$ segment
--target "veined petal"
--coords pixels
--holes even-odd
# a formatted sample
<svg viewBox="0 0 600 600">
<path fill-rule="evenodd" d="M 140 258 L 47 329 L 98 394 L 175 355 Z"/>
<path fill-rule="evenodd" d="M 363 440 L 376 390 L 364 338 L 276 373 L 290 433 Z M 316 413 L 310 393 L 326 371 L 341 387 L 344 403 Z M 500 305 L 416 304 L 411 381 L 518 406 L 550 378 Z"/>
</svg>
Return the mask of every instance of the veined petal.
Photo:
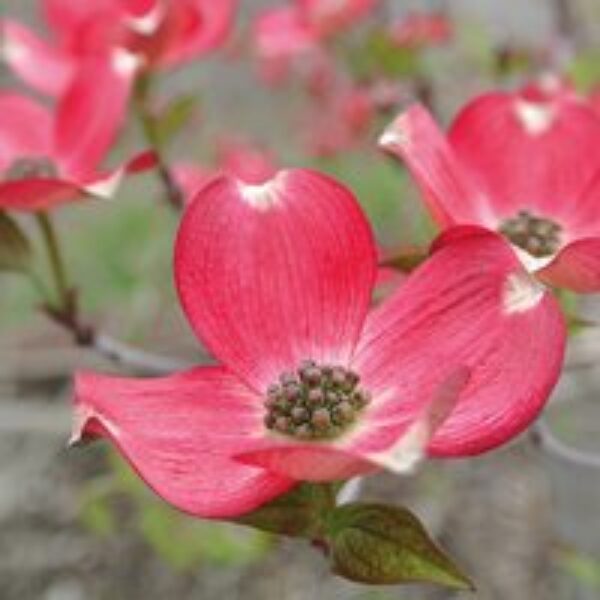
<svg viewBox="0 0 600 600">
<path fill-rule="evenodd" d="M 600 292 L 600 236 L 595 238 L 585 238 L 572 242 L 562 249 L 550 264 L 536 273 L 540 279 L 554 286 L 567 288 L 580 293 L 595 293 Z"/>
<path fill-rule="evenodd" d="M 470 173 L 461 164 L 448 143 L 445 136 L 426 109 L 420 105 L 414 105 L 395 119 L 380 137 L 379 144 L 383 149 L 404 161 L 420 188 L 426 203 L 434 219 L 442 226 L 448 226 L 459 223 L 488 224 L 492 225 L 495 220 L 495 215 L 487 199 L 475 184 Z"/>
<path fill-rule="evenodd" d="M 52 129 L 51 116 L 49 110 L 30 98 L 14 93 L 0 94 L 0 171 L 6 169 L 16 160 L 23 158 L 46 158 L 51 152 L 51 133 Z"/>
<path fill-rule="evenodd" d="M 59 205 L 78 200 L 84 193 L 76 183 L 58 179 L 37 179 L 36 178 L 0 182 L 0 209 L 28 212 L 51 209 Z"/>
<path fill-rule="evenodd" d="M 511 217 L 521 209 L 530 210 L 542 216 L 553 217 L 559 222 L 573 210 L 583 188 L 600 166 L 597 150 L 600 143 L 600 121 L 591 108 L 570 96 L 559 94 L 554 97 L 535 99 L 518 94 L 490 93 L 481 96 L 467 105 L 455 120 L 449 132 L 450 143 L 461 160 L 477 177 L 484 190 L 494 202 L 494 206 L 500 217 Z"/>
<path fill-rule="evenodd" d="M 297 368 L 304 359 L 343 364 L 349 360 L 366 314 L 375 276 L 375 247 L 369 226 L 353 195 L 344 187 L 326 176 L 307 170 L 285 170 L 261 185 L 244 184 L 232 178 L 220 177 L 201 190 L 184 215 L 176 244 L 175 261 L 176 282 L 183 307 L 196 333 L 216 357 L 261 393 L 284 371 Z"/>
<path fill-rule="evenodd" d="M 561 224 L 571 240 L 581 238 L 595 237 L 600 236 L 600 164 L 599 167 L 585 187 L 584 186 L 575 203 L 569 205 L 570 211 L 564 214 Z"/>
<path fill-rule="evenodd" d="M 93 174 L 109 150 L 124 123 L 128 103 L 136 69 L 135 57 L 121 50 L 105 57 L 91 57 L 81 62 L 74 80 L 58 106 L 54 132 L 55 140 L 55 155 L 64 172 L 74 178 L 88 177 Z"/>
<path fill-rule="evenodd" d="M 60 96 L 70 82 L 75 66 L 73 58 L 67 53 L 43 40 L 27 27 L 15 21 L 5 19 L 0 22 L 0 56 L 22 80 L 36 90 L 51 96 Z"/>
<path fill-rule="evenodd" d="M 527 427 L 543 407 L 559 376 L 563 358 L 566 333 L 562 315 L 552 296 L 534 278 L 524 271 L 509 245 L 499 236 L 479 228 L 469 228 L 474 235 L 452 235 L 443 243 L 439 243 L 433 256 L 414 272 L 393 296 L 369 317 L 352 368 L 361 375 L 363 385 L 376 396 L 387 395 L 391 403 L 381 403 L 381 410 L 391 418 L 413 420 L 440 386 L 458 369 L 469 368 L 469 379 L 454 408 L 434 434 L 428 447 L 433 455 L 467 455 L 479 453 L 504 443 Z"/>
<path fill-rule="evenodd" d="M 110 439 L 146 482 L 156 493 L 179 509 L 201 517 L 231 517 L 250 511 L 292 487 L 293 481 L 232 460 L 230 455 L 252 449 L 254 436 L 260 425 L 260 407 L 251 391 L 221 367 L 206 367 L 162 378 L 130 380 L 88 373 L 78 374 L 75 389 L 75 420 L 73 442 L 90 437 L 102 436 Z"/>
</svg>

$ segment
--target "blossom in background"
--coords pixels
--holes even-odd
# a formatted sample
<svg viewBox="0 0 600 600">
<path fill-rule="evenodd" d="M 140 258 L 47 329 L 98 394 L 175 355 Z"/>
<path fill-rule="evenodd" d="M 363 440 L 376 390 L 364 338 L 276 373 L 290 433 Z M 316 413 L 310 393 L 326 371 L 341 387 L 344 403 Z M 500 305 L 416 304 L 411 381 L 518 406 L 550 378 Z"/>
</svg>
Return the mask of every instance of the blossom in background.
<svg viewBox="0 0 600 600">
<path fill-rule="evenodd" d="M 413 49 L 443 44 L 449 42 L 452 35 L 452 24 L 446 15 L 434 12 L 430 13 L 413 12 L 405 16 L 394 21 L 389 27 L 389 38 L 396 47 Z"/>
<path fill-rule="evenodd" d="M 350 85 L 341 85 L 339 89 L 333 88 L 325 97 L 317 98 L 306 119 L 306 124 L 302 131 L 306 131 L 307 152 L 313 156 L 328 157 L 350 149 L 365 138 L 376 116 L 374 101 L 369 87 Z"/>
<path fill-rule="evenodd" d="M 564 351 L 565 327 L 554 298 L 530 278 L 507 245 L 491 234 L 445 242 L 383 305 L 368 311 L 377 271 L 375 245 L 369 226 L 352 193 L 334 180 L 309 170 L 286 170 L 255 186 L 224 175 L 202 188 L 183 215 L 175 250 L 175 277 L 181 303 L 195 333 L 219 362 L 162 378 L 128 379 L 83 372 L 76 377 L 74 442 L 100 436 L 109 438 L 153 490 L 180 509 L 202 517 L 229 517 L 248 512 L 300 482 L 337 480 L 386 467 L 400 473 L 426 453 L 433 456 L 460 456 L 476 454 L 504 443 L 524 429 L 541 410 L 559 375 Z"/>
<path fill-rule="evenodd" d="M 117 50 L 135 57 L 140 70 L 175 66 L 217 48 L 226 40 L 231 28 L 237 0 L 110 0 L 97 0 L 86 2 L 79 0 L 44 0 L 42 4 L 50 35 L 49 39 L 43 39 L 21 23 L 8 19 L 2 19 L 1 55 L 16 74 L 32 87 L 49 95 L 58 96 L 64 93 L 78 72 L 95 64 L 88 62 L 91 57 L 97 60 L 101 57 L 109 60 Z"/>
<path fill-rule="evenodd" d="M 525 90 L 515 93 L 489 93 L 476 98 L 461 111 L 446 136 L 441 132 L 430 115 L 422 106 L 416 105 L 399 116 L 385 131 L 380 141 L 382 147 L 403 159 L 419 184 L 425 201 L 434 219 L 453 236 L 467 234 L 476 226 L 487 228 L 508 240 L 527 268 L 545 282 L 580 292 L 600 292 L 600 119 L 588 103 L 578 99 L 566 86 L 558 86 L 555 93 L 546 87 L 528 86 Z M 463 225 L 462 233 L 451 229 Z"/>
<path fill-rule="evenodd" d="M 190 202 L 199 190 L 212 180 L 221 175 L 229 175 L 249 184 L 260 184 L 271 178 L 277 170 L 275 158 L 268 152 L 262 148 L 237 139 L 228 138 L 219 140 L 216 145 L 216 155 L 215 166 L 211 168 L 191 163 L 179 163 L 174 166 L 173 171 L 176 181 L 183 193 L 186 203 Z"/>
<path fill-rule="evenodd" d="M 298 0 L 275 8 L 268 9 L 259 14 L 254 23 L 252 35 L 254 47 L 260 63 L 260 71 L 266 83 L 278 83 L 286 78 L 294 61 L 301 57 L 314 64 L 315 70 L 322 71 L 321 67 L 327 60 L 324 46 L 329 38 L 347 29 L 368 16 L 378 3 L 378 0 Z"/>
<path fill-rule="evenodd" d="M 120 113 L 114 114 L 110 109 L 118 103 L 104 102 L 109 96 L 112 100 L 115 89 L 121 89 L 118 84 L 113 85 L 116 75 L 112 70 L 95 70 L 94 81 L 100 85 L 98 95 L 78 94 L 79 86 L 75 85 L 53 113 L 43 105 L 26 96 L 8 92 L 0 93 L 0 208 L 25 211 L 43 210 L 78 199 L 84 195 L 112 196 L 124 174 L 150 168 L 155 163 L 152 153 L 142 154 L 112 172 L 101 171 L 99 165 L 110 147 L 119 124 Z M 103 105 L 103 111 L 98 110 L 98 101 Z"/>
</svg>

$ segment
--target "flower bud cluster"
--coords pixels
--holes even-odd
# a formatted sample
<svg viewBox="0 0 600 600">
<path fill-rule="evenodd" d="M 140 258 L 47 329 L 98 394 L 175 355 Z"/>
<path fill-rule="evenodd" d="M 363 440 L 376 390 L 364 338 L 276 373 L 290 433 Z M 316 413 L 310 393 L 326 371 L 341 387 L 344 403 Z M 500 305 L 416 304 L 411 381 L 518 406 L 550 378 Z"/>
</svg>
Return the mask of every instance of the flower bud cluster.
<svg viewBox="0 0 600 600">
<path fill-rule="evenodd" d="M 360 412 L 371 400 L 369 393 L 359 387 L 359 375 L 341 366 L 319 365 L 314 361 L 308 360 L 303 362 L 296 371 L 282 374 L 278 382 L 269 387 L 265 404 L 267 412 L 264 421 L 266 427 L 278 433 L 302 439 L 313 440 L 332 438 L 338 436 L 352 424 Z"/>
<path fill-rule="evenodd" d="M 525 210 L 520 210 L 516 217 L 505 220 L 498 230 L 509 239 L 512 243 L 526 251 L 533 256 L 538 257 L 543 257 L 552 255 L 558 250 L 561 242 L 561 226 L 548 219 L 538 217 Z"/>
</svg>

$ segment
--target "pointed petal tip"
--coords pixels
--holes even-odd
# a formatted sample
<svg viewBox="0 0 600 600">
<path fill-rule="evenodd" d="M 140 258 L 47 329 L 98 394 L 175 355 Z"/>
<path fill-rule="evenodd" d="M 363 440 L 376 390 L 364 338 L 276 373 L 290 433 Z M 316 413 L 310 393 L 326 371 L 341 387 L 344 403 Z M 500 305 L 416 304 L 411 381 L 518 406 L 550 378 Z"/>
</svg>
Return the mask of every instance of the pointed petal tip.
<svg viewBox="0 0 600 600">
<path fill-rule="evenodd" d="M 503 294 L 503 306 L 505 314 L 510 315 L 516 313 L 521 313 L 529 311 L 534 308 L 541 302 L 544 297 L 546 289 L 538 280 L 525 271 L 510 273 L 505 282 Z"/>
<path fill-rule="evenodd" d="M 239 178 L 231 177 L 235 183 L 242 199 L 254 208 L 260 211 L 266 211 L 276 206 L 281 201 L 287 175 L 287 170 L 279 170 L 271 178 L 257 184 L 253 183 L 248 183 Z"/>
<path fill-rule="evenodd" d="M 390 448 L 369 457 L 373 463 L 395 474 L 409 474 L 414 473 L 422 461 L 426 458 L 428 446 L 435 433 L 448 418 L 457 404 L 461 394 L 468 384 L 473 370 L 465 365 L 460 365 L 436 388 L 430 404 L 426 406 L 422 413 L 415 421 Z"/>
<path fill-rule="evenodd" d="M 415 120 L 429 119 L 431 118 L 427 110 L 420 104 L 415 103 L 410 105 L 395 118 L 384 130 L 378 139 L 378 146 L 384 150 L 393 152 L 395 148 L 403 148 L 409 143 L 414 127 Z"/>
</svg>

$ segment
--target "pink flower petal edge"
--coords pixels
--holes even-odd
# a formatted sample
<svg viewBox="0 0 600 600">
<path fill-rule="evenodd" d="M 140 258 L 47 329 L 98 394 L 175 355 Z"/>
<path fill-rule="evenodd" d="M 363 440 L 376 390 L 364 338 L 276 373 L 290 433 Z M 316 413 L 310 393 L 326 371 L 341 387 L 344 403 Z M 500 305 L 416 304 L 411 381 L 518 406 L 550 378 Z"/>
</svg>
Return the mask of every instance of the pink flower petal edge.
<svg viewBox="0 0 600 600">
<path fill-rule="evenodd" d="M 559 287 L 563 287 L 579 293 L 600 293 L 600 237 L 594 238 L 585 238 L 574 241 L 563 248 L 549 265 L 537 272 L 538 277 L 549 284 Z"/>
<path fill-rule="evenodd" d="M 253 435 L 261 421 L 256 412 L 260 407 L 248 389 L 224 369 L 206 367 L 163 378 L 132 380 L 86 373 L 78 374 L 75 385 L 75 419 L 72 443 L 99 436 L 109 437 L 147 484 L 166 500 L 183 511 L 207 518 L 226 518 L 248 512 L 293 487 L 295 481 L 269 473 L 263 469 L 242 465 L 229 457 L 239 448 L 251 448 Z"/>
<path fill-rule="evenodd" d="M 321 362 L 344 363 L 349 359 L 367 311 L 376 270 L 375 246 L 369 226 L 355 199 L 347 189 L 330 178 L 311 171 L 298 169 L 280 172 L 269 181 L 258 185 L 245 184 L 228 177 L 218 178 L 203 189 L 190 206 L 180 228 L 175 251 L 175 275 L 181 303 L 195 332 L 216 357 L 256 389 L 263 392 L 284 371 L 297 368 L 301 361 L 310 358 Z"/>
<path fill-rule="evenodd" d="M 393 121 L 386 129 L 379 139 L 379 144 L 381 148 L 405 162 L 422 191 L 423 198 L 434 219 L 443 227 L 464 222 L 479 223 L 483 221 L 493 222 L 494 214 L 485 196 L 473 181 L 470 173 L 464 168 L 445 137 L 428 111 L 422 106 L 417 104 L 410 107 Z"/>
</svg>

